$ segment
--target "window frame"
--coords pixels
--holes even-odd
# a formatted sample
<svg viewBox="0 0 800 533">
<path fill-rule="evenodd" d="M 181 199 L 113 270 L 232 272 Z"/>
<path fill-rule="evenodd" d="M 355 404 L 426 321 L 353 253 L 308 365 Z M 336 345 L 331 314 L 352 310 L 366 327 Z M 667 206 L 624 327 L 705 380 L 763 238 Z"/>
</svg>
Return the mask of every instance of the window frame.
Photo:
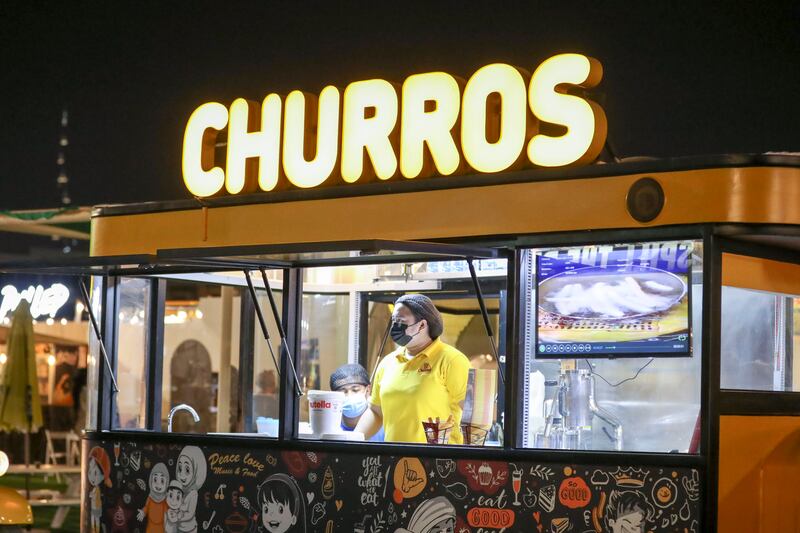
<svg viewBox="0 0 800 533">
<path fill-rule="evenodd" d="M 800 391 L 771 391 L 736 389 L 723 389 L 718 382 L 716 388 L 719 395 L 719 416 L 800 416 Z M 722 267 L 722 254 L 727 253 L 742 256 L 800 265 L 800 253 L 785 249 L 772 247 L 748 241 L 734 239 L 732 234 L 724 237 L 718 237 L 720 260 L 720 294 L 722 289 L 721 271 Z M 721 300 L 719 318 L 721 322 Z M 719 363 L 721 373 L 721 359 Z"/>
</svg>

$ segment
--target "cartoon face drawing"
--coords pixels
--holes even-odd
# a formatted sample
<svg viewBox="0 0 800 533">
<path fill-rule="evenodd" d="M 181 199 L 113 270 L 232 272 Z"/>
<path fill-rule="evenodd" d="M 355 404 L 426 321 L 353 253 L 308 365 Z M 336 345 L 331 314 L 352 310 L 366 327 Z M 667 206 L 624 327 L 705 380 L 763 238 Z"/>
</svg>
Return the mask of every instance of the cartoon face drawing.
<svg viewBox="0 0 800 533">
<path fill-rule="evenodd" d="M 262 503 L 262 520 L 267 530 L 271 533 L 284 533 L 292 526 L 296 524 L 297 517 L 293 514 L 288 500 L 282 501 L 275 500 L 273 494 L 273 499 Z"/>
<path fill-rule="evenodd" d="M 430 530 L 430 533 L 454 533 L 455 529 L 455 519 L 451 517 L 438 523 L 433 525 Z"/>
<path fill-rule="evenodd" d="M 168 492 L 166 498 L 167 506 L 171 509 L 178 509 L 181 505 L 183 498 L 183 491 L 179 488 L 175 487 L 171 487 Z"/>
<path fill-rule="evenodd" d="M 169 480 L 166 472 L 156 471 L 151 475 L 151 490 L 156 493 L 164 493 L 167 487 Z"/>
<path fill-rule="evenodd" d="M 648 519 L 654 510 L 642 492 L 637 490 L 615 491 L 611 492 L 606 508 L 605 517 L 606 524 L 612 533 L 645 533 Z"/>
<path fill-rule="evenodd" d="M 260 511 L 263 527 L 270 533 L 302 532 L 306 531 L 305 516 L 305 501 L 301 495 L 299 487 L 293 479 L 285 474 L 278 473 L 269 477 L 258 487 L 258 507 Z"/>
<path fill-rule="evenodd" d="M 176 479 L 185 485 L 189 484 L 192 480 L 194 475 L 194 467 L 192 461 L 188 457 L 181 455 L 178 459 L 176 467 Z"/>
<path fill-rule="evenodd" d="M 454 533 L 456 520 L 456 511 L 454 507 L 446 497 L 438 496 L 422 502 L 414 511 L 406 528 L 398 528 L 394 533 Z"/>
<path fill-rule="evenodd" d="M 89 461 L 87 477 L 89 482 L 92 486 L 99 486 L 103 482 L 104 478 L 103 472 L 98 463 L 94 458 L 90 458 Z"/>
</svg>

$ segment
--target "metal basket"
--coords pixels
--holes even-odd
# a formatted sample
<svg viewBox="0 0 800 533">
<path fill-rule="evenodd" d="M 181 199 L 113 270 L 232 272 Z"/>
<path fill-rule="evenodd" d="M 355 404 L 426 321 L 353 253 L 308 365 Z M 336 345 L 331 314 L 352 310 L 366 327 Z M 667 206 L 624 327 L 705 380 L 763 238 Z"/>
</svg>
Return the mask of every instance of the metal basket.
<svg viewBox="0 0 800 533">
<path fill-rule="evenodd" d="M 438 422 L 432 422 L 422 421 L 422 423 L 426 438 L 428 444 L 447 444 L 449 441 L 450 434 L 455 424 L 450 424 L 446 425 Z"/>
<path fill-rule="evenodd" d="M 461 430 L 464 437 L 464 444 L 472 446 L 483 446 L 488 435 L 489 429 L 468 423 L 461 424 Z"/>
</svg>

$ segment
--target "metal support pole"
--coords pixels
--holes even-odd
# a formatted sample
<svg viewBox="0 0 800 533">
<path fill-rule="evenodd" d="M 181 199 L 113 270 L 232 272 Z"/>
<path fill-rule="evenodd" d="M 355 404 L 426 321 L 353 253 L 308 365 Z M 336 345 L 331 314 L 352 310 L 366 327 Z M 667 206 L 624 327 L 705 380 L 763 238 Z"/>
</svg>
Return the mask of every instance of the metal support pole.
<svg viewBox="0 0 800 533">
<path fill-rule="evenodd" d="M 266 270 L 261 267 L 260 271 L 262 279 L 268 298 L 273 316 L 278 330 L 281 343 L 287 354 L 291 372 L 294 379 L 296 390 L 297 397 L 304 395 L 302 391 L 294 364 L 292 355 L 286 339 L 286 333 L 281 320 L 272 289 L 266 274 Z"/>
<path fill-rule="evenodd" d="M 87 288 L 83 279 L 80 279 L 80 288 L 85 307 L 88 313 L 92 327 L 98 342 L 100 350 L 107 367 L 112 383 L 114 393 L 119 392 L 118 386 L 106 350 L 96 318 L 90 304 L 90 300 Z"/>
<path fill-rule="evenodd" d="M 489 339 L 493 354 L 497 362 L 498 370 L 502 382 L 505 386 L 505 378 L 500 361 L 497 347 L 494 338 L 494 336 L 480 285 L 477 277 L 472 258 L 466 258 L 471 278 L 476 291 L 476 294 L 480 308 L 485 328 Z"/>
</svg>

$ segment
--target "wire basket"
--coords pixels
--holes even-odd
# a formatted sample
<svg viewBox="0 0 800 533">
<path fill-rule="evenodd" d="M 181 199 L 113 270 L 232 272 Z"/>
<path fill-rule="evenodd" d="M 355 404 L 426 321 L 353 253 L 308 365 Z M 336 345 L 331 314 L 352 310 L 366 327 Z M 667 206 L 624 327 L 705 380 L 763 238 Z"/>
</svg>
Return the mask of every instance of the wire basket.
<svg viewBox="0 0 800 533">
<path fill-rule="evenodd" d="M 422 423 L 426 438 L 428 444 L 447 444 L 449 441 L 450 434 L 454 426 L 452 423 L 444 423 L 429 421 L 422 421 Z"/>
<path fill-rule="evenodd" d="M 464 444 L 472 446 L 483 446 L 488 435 L 489 429 L 468 423 L 461 424 L 461 429 L 464 439 Z"/>
</svg>

